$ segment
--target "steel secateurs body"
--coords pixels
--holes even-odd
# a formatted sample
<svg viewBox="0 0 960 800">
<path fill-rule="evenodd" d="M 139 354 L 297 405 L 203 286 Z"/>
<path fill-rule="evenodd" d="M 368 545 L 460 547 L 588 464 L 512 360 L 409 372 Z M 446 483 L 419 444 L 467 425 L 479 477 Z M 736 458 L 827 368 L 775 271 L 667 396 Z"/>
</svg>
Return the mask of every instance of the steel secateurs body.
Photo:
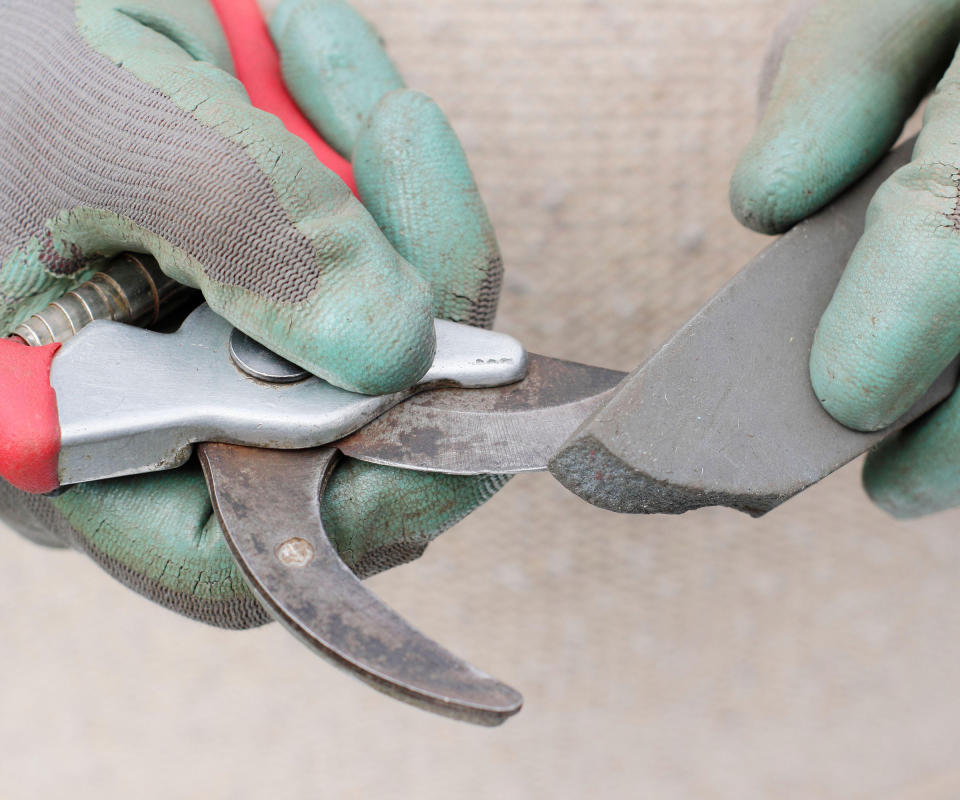
<svg viewBox="0 0 960 800">
<path fill-rule="evenodd" d="M 148 256 L 131 253 L 18 328 L 14 341 L 0 342 L 0 475 L 23 490 L 42 493 L 80 482 L 173 468 L 187 461 L 196 445 L 225 536 L 253 590 L 277 618 L 319 652 L 380 689 L 431 710 L 485 724 L 497 724 L 520 708 L 520 695 L 459 660 L 417 632 L 370 594 L 340 560 L 322 529 L 320 502 L 325 483 L 340 452 L 383 464 L 411 466 L 410 454 L 423 470 L 462 474 L 507 473 L 546 468 L 547 460 L 621 378 L 623 374 L 529 355 L 511 337 L 441 321 L 436 322 L 437 350 L 433 366 L 418 385 L 405 392 L 374 398 L 341 390 L 279 358 L 237 331 L 205 305 L 198 305 L 173 334 L 144 330 L 171 310 L 200 299 L 164 276 Z M 350 165 L 327 144 L 294 102 L 283 80 L 279 59 L 257 4 L 213 0 L 240 79 L 253 106 L 273 114 L 308 145 L 318 159 L 356 192 Z"/>
<path fill-rule="evenodd" d="M 13 338 L 0 343 L 0 388 L 7 402 L 0 416 L 0 476 L 27 491 L 52 491 L 77 483 L 175 468 L 185 463 L 196 446 L 224 535 L 250 586 L 273 615 L 315 650 L 387 693 L 438 712 L 484 724 L 495 724 L 520 709 L 521 695 L 461 661 L 414 629 L 372 595 L 343 563 L 324 532 L 320 511 L 324 486 L 341 453 L 368 461 L 452 474 L 512 473 L 546 469 L 549 458 L 624 377 L 622 373 L 528 354 L 512 336 L 437 320 L 437 350 L 432 367 L 418 385 L 405 392 L 370 397 L 340 389 L 284 360 L 235 329 L 203 303 L 192 310 L 173 334 L 147 330 L 125 322 L 152 323 L 184 297 L 149 257 L 130 254 L 116 260 L 110 267 L 16 328 Z"/>
</svg>

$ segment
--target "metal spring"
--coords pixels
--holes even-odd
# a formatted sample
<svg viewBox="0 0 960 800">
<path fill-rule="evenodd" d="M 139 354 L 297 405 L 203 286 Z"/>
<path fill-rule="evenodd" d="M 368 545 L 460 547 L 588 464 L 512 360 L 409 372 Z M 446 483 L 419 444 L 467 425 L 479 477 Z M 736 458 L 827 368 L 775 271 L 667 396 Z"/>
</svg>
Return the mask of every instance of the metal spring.
<svg viewBox="0 0 960 800">
<path fill-rule="evenodd" d="M 29 345 L 41 345 L 66 341 L 94 320 L 112 320 L 146 327 L 155 324 L 171 305 L 177 296 L 188 290 L 165 275 L 151 256 L 127 253 L 120 256 L 89 280 L 50 304 L 46 309 L 30 317 L 15 328 L 11 336 L 19 338 Z"/>
</svg>

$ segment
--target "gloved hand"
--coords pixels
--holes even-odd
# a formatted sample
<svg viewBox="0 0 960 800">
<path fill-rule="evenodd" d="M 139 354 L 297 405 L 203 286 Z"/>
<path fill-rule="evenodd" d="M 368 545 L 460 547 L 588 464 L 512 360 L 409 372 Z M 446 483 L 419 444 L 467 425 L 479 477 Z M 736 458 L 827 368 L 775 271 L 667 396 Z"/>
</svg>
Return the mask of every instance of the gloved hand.
<svg viewBox="0 0 960 800">
<path fill-rule="evenodd" d="M 205 0 L 9 0 L 0 15 L 0 314 L 0 336 L 90 275 L 99 260 L 125 250 L 150 252 L 169 276 L 202 290 L 209 306 L 272 349 L 341 387 L 369 393 L 394 391 L 417 381 L 433 360 L 433 316 L 488 327 L 494 317 L 502 269 L 497 244 L 465 157 L 442 112 L 426 96 L 406 89 L 371 28 L 340 0 L 285 0 L 270 20 L 288 86 L 302 109 L 334 147 L 351 159 L 367 211 L 275 117 L 252 108 L 232 72 L 231 60 L 216 16 Z M 249 627 L 268 619 L 245 585 L 222 539 L 200 471 L 194 464 L 172 472 L 76 486 L 55 497 L 28 496 L 0 481 L 0 512 L 12 525 L 38 541 L 81 549 L 129 587 L 188 616 L 225 627 Z M 440 477 L 343 461 L 330 482 L 323 511 L 329 534 L 348 564 L 363 576 L 418 556 L 428 541 L 492 495 L 505 480 Z"/>
<path fill-rule="evenodd" d="M 875 195 L 868 213 L 866 230 L 820 323 L 809 363 L 812 385 L 825 408 L 841 423 L 859 430 L 880 430 L 907 411 L 960 351 L 960 60 L 953 54 L 960 39 L 960 1 L 947 0 L 809 0 L 797 7 L 780 35 L 764 82 L 762 119 L 735 172 L 731 190 L 732 209 L 743 223 L 763 233 L 780 233 L 825 205 L 870 168 L 895 142 L 905 122 L 929 90 L 941 79 L 926 109 L 923 129 L 910 163 L 892 176 Z M 909 517 L 960 505 L 960 393 L 867 456 L 863 483 L 874 501 L 896 516 Z"/>
</svg>

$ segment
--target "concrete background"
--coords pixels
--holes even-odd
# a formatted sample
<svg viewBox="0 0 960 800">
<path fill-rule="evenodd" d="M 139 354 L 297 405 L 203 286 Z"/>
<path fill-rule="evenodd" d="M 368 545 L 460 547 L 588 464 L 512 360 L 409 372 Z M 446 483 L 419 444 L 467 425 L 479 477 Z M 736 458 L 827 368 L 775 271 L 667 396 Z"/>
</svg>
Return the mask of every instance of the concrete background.
<svg viewBox="0 0 960 800">
<path fill-rule="evenodd" d="M 721 509 L 674 518 L 621 518 L 590 509 L 543 476 L 520 476 L 486 507 L 438 541 L 421 561 L 372 580 L 373 588 L 436 639 L 525 692 L 526 710 L 498 730 L 475 729 L 432 717 L 386 699 L 318 661 L 276 625 L 244 634 L 223 633 L 177 617 L 121 589 L 78 554 L 45 552 L 11 535 L 0 535 L 0 785 L 1 797 L 410 798 L 855 798 L 925 800 L 960 796 L 957 732 L 960 709 L 960 544 L 955 513 L 907 524 L 893 522 L 869 506 L 851 467 L 759 522 Z M 379 26 L 412 85 L 433 94 L 460 130 L 496 222 L 509 269 L 499 325 L 537 351 L 629 369 L 647 355 L 763 245 L 762 239 L 737 228 L 726 207 L 726 182 L 753 121 L 754 87 L 766 40 L 788 3 L 776 0 L 357 0 Z"/>
</svg>

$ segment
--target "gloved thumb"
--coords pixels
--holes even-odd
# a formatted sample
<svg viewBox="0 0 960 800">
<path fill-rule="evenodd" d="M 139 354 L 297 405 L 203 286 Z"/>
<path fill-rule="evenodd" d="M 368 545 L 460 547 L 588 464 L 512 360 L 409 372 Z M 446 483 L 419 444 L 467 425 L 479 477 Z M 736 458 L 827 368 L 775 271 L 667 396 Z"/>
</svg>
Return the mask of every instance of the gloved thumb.
<svg viewBox="0 0 960 800">
<path fill-rule="evenodd" d="M 274 351 L 338 385 L 366 393 L 385 393 L 412 385 L 429 367 L 435 347 L 430 293 L 424 281 L 390 245 L 372 218 L 337 177 L 324 168 L 302 140 L 289 133 L 278 119 L 251 106 L 241 85 L 225 70 L 182 46 L 183 33 L 199 23 L 191 2 L 140 3 L 135 16 L 98 3 L 84 20 L 84 29 L 100 51 L 114 62 L 127 90 L 100 109 L 103 149 L 108 150 L 65 207 L 70 208 L 47 223 L 59 252 L 106 256 L 127 249 L 151 253 L 171 278 L 200 289 L 213 309 Z"/>
</svg>

